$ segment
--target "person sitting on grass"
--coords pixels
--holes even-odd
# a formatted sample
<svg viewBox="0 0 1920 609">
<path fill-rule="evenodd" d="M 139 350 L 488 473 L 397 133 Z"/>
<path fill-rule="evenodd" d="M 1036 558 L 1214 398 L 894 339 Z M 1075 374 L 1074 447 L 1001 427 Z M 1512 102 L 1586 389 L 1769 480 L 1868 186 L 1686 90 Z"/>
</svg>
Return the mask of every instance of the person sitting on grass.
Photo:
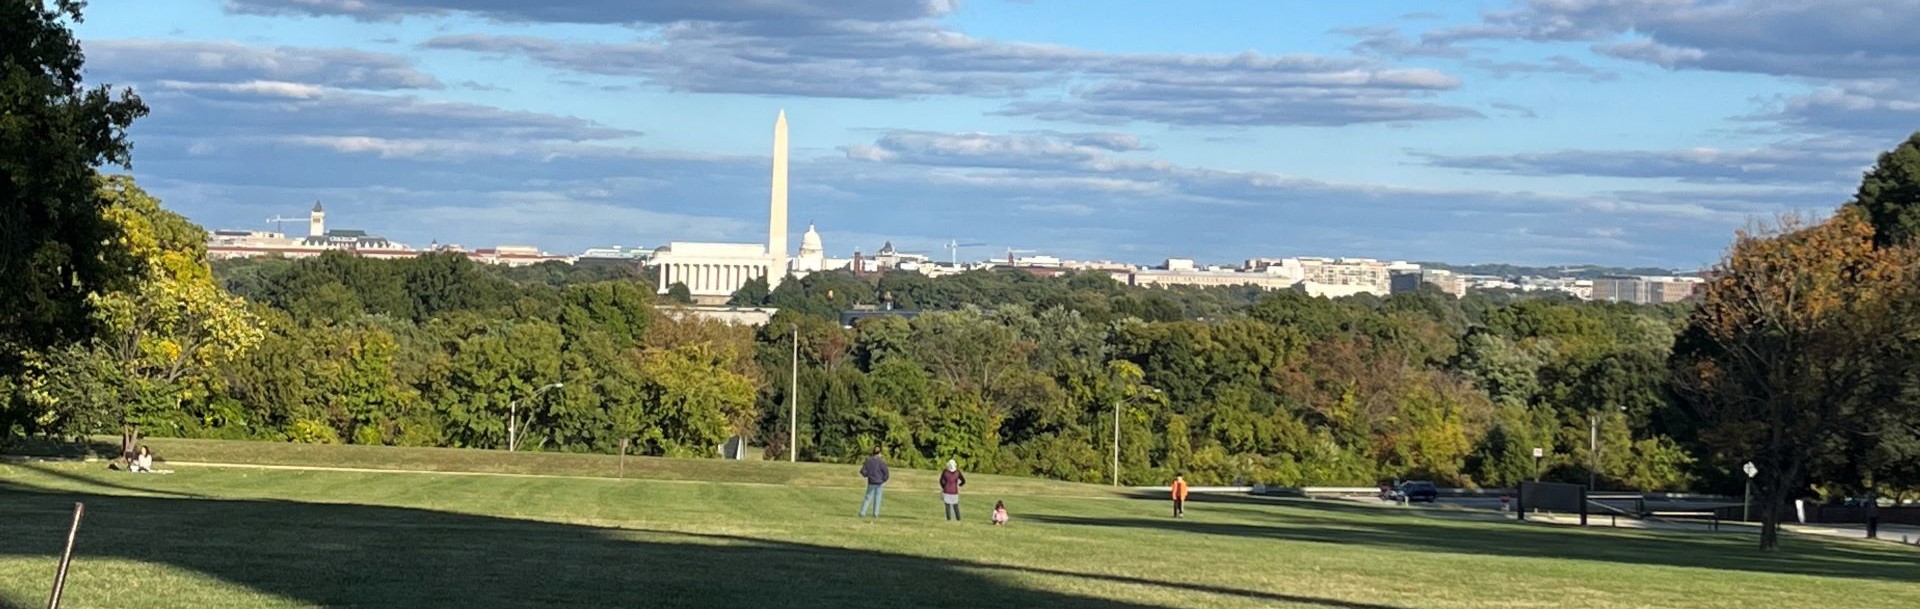
<svg viewBox="0 0 1920 609">
<path fill-rule="evenodd" d="M 129 471 L 136 473 L 153 473 L 153 455 L 150 449 L 144 445 L 140 445 L 129 463 Z"/>
<path fill-rule="evenodd" d="M 1006 524 L 1008 518 L 1008 514 L 1003 501 L 997 501 L 992 514 L 992 523 L 995 525 L 1001 525 Z"/>
</svg>

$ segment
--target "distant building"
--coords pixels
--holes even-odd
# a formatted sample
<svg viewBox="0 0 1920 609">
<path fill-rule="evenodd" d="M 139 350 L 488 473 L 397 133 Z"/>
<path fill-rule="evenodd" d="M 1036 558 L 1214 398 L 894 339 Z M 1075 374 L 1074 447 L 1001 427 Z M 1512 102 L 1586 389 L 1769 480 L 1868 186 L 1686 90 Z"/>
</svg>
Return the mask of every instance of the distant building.
<svg viewBox="0 0 1920 609">
<path fill-rule="evenodd" d="M 1636 304 L 1661 304 L 1685 301 L 1693 297 L 1704 285 L 1704 280 L 1694 277 L 1603 277 L 1592 281 L 1591 300 L 1611 302 L 1624 302 Z"/>
<path fill-rule="evenodd" d="M 678 321 L 690 318 L 721 322 L 730 325 L 761 326 L 767 324 L 778 310 L 773 308 L 706 306 L 658 305 L 654 309 Z"/>
<path fill-rule="evenodd" d="M 822 240 L 813 223 L 809 222 L 806 232 L 803 235 L 798 254 L 792 264 L 792 270 L 796 276 L 803 276 L 809 273 L 821 271 L 827 268 L 825 253 Z"/>
<path fill-rule="evenodd" d="M 1424 269 L 1426 270 L 1400 271 L 1391 273 L 1391 293 L 1396 294 L 1417 291 L 1423 286 L 1429 286 L 1457 298 L 1464 297 L 1467 290 L 1467 284 L 1464 278 L 1449 271 L 1436 269 Z"/>
<path fill-rule="evenodd" d="M 1129 264 L 1111 261 L 1077 261 L 1069 260 L 1059 263 L 1062 268 L 1079 271 L 1105 271 L 1111 273 L 1126 273 L 1136 270 L 1134 266 Z"/>
<path fill-rule="evenodd" d="M 1575 280 L 1566 290 L 1577 298 L 1584 300 L 1592 300 L 1594 282 L 1591 280 Z"/>
<path fill-rule="evenodd" d="M 581 266 L 616 267 L 631 267 L 643 265 L 650 259 L 652 250 L 643 248 L 625 248 L 620 246 L 589 248 L 573 259 L 575 264 Z"/>
<path fill-rule="evenodd" d="M 919 272 L 927 277 L 934 278 L 955 275 L 966 272 L 973 269 L 967 266 L 959 264 L 947 264 L 936 263 L 919 266 Z"/>
<path fill-rule="evenodd" d="M 1267 268 L 1275 266 L 1280 266 L 1288 264 L 1298 265 L 1298 259 L 1292 258 L 1254 258 L 1244 261 L 1242 270 L 1249 272 L 1264 272 Z"/>
<path fill-rule="evenodd" d="M 871 257 L 865 259 L 872 264 L 869 269 L 863 269 L 863 272 L 884 272 L 889 270 L 918 271 L 923 267 L 934 264 L 929 256 L 918 253 L 898 252 L 890 241 L 886 241 Z"/>
<path fill-rule="evenodd" d="M 547 262 L 573 262 L 573 258 L 569 256 L 550 254 L 531 246 L 499 246 L 492 248 L 479 248 L 467 253 L 468 258 L 476 262 L 514 267 L 525 266 Z"/>
<path fill-rule="evenodd" d="M 1261 273 L 1251 273 L 1222 270 L 1195 270 L 1188 264 L 1185 270 L 1168 270 L 1158 269 L 1134 271 L 1128 274 L 1127 283 L 1140 287 L 1174 287 L 1178 286 L 1211 287 L 1252 286 L 1270 290 L 1286 289 L 1298 283 L 1288 278 Z"/>
<path fill-rule="evenodd" d="M 770 286 L 776 286 L 785 275 L 784 269 L 777 269 L 778 257 L 769 255 L 766 245 L 754 244 L 672 242 L 654 252 L 651 265 L 658 273 L 657 282 L 661 293 L 665 293 L 675 284 L 685 285 L 696 304 L 724 304 L 744 283 L 757 278 L 766 278 Z"/>
<path fill-rule="evenodd" d="M 1302 284 L 1309 295 L 1335 297 L 1369 293 L 1383 296 L 1391 293 L 1390 267 L 1419 269 L 1416 265 L 1408 265 L 1404 263 L 1387 263 L 1372 259 L 1354 258 L 1331 259 L 1327 258 L 1303 257 L 1297 259 L 1303 275 Z"/>
<path fill-rule="evenodd" d="M 1307 281 L 1298 284 L 1302 291 L 1308 295 L 1313 297 L 1333 299 L 1368 294 L 1381 295 L 1382 293 L 1372 286 L 1357 284 L 1329 284 Z"/>
<path fill-rule="evenodd" d="M 1014 260 L 1014 266 L 1027 267 L 1037 267 L 1066 268 L 1066 262 L 1056 256 L 1046 255 L 1037 255 L 1026 257 L 1019 257 Z"/>
<path fill-rule="evenodd" d="M 417 256 L 421 252 L 405 245 L 355 229 L 327 229 L 324 207 L 317 200 L 309 214 L 309 234 L 303 238 L 291 238 L 280 232 L 240 230 L 215 230 L 210 233 L 207 245 L 209 259 L 223 259 L 274 256 L 293 258 L 313 257 L 331 251 L 340 251 L 368 257 L 393 258 Z"/>
</svg>

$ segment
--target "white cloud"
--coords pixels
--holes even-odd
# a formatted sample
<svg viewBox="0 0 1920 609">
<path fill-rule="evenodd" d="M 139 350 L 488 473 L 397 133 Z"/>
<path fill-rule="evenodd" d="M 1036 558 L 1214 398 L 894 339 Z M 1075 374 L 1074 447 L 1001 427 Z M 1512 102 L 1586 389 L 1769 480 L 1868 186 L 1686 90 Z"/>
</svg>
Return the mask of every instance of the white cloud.
<svg viewBox="0 0 1920 609">
<path fill-rule="evenodd" d="M 1389 66 L 1369 59 L 1310 55 L 1115 53 L 1059 46 L 975 38 L 930 21 L 893 22 L 831 21 L 775 29 L 761 24 L 674 22 L 628 43 L 571 43 L 535 37 L 468 34 L 442 36 L 424 43 L 423 48 L 523 57 L 552 68 L 603 75 L 639 77 L 656 86 L 682 91 L 873 99 L 954 96 L 1013 99 L 1000 112 L 1044 119 L 1100 124 L 1139 121 L 1187 125 L 1341 125 L 1358 123 L 1437 120 L 1480 117 L 1475 110 L 1443 104 L 1430 98 L 1461 86 L 1458 77 L 1432 69 Z"/>
</svg>

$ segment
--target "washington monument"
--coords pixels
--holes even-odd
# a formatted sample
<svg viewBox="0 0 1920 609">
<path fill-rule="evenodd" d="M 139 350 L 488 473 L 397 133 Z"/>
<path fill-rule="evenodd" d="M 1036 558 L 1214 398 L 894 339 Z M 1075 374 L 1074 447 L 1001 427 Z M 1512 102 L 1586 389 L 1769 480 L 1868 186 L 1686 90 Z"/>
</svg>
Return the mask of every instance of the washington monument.
<svg viewBox="0 0 1920 609">
<path fill-rule="evenodd" d="M 772 269 L 774 273 L 784 273 L 788 268 L 788 167 L 788 128 L 784 110 L 780 110 L 774 129 L 770 216 L 768 240 L 768 253 L 773 259 Z"/>
<path fill-rule="evenodd" d="M 770 289 L 779 286 L 792 272 L 793 253 L 788 250 L 788 127 L 783 109 L 775 120 L 768 233 L 765 243 L 720 243 L 671 241 L 668 245 L 655 250 L 651 264 L 659 273 L 657 281 L 660 293 L 666 294 L 675 283 L 683 284 L 694 302 L 704 304 L 723 304 L 747 282 L 763 278 Z M 804 240 L 801 260 L 810 262 L 809 270 L 819 270 L 822 265 L 822 254 L 817 235 L 810 230 L 811 240 Z"/>
</svg>

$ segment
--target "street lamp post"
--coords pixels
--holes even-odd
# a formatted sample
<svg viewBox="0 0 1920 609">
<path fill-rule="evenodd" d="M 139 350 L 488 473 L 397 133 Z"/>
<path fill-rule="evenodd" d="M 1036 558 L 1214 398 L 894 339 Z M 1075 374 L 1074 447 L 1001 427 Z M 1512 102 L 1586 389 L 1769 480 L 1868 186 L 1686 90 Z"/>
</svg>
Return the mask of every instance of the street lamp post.
<svg viewBox="0 0 1920 609">
<path fill-rule="evenodd" d="M 1116 401 L 1114 408 L 1114 421 L 1112 451 L 1112 485 L 1118 487 L 1119 443 L 1120 421 L 1120 412 L 1122 408 L 1123 401 Z"/>
<path fill-rule="evenodd" d="M 797 462 L 797 400 L 798 388 L 797 383 L 798 343 L 797 324 L 789 324 L 792 335 L 791 383 L 789 387 L 790 407 L 790 414 L 789 418 L 790 428 L 788 440 L 790 452 L 790 462 Z"/>
<path fill-rule="evenodd" d="M 1590 448 L 1589 491 L 1595 490 L 1595 486 L 1597 475 L 1597 415 L 1590 414 Z"/>
<path fill-rule="evenodd" d="M 1590 415 L 1590 451 L 1589 492 L 1596 490 L 1597 466 L 1598 468 L 1597 455 L 1597 413 Z M 1623 405 L 1618 408 L 1623 413 L 1628 409 Z"/>
<path fill-rule="evenodd" d="M 518 446 L 517 421 L 517 405 L 521 400 L 512 400 L 510 404 L 508 450 L 512 452 L 516 451 Z M 555 382 L 541 387 L 525 399 L 529 400 L 536 398 L 549 390 L 563 387 L 565 383 Z"/>
</svg>

